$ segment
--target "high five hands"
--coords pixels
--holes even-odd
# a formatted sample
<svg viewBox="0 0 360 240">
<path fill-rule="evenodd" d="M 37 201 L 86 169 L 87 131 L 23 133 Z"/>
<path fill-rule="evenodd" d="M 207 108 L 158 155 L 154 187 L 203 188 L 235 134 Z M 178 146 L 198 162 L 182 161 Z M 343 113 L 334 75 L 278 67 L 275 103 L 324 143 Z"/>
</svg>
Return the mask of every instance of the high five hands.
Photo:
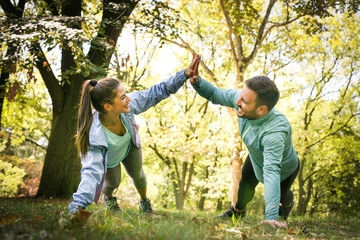
<svg viewBox="0 0 360 240">
<path fill-rule="evenodd" d="M 198 69 L 201 57 L 199 54 L 192 53 L 193 57 L 192 61 L 189 66 L 185 71 L 185 76 L 189 78 L 190 76 L 190 83 L 192 84 L 196 84 L 198 81 Z"/>
</svg>

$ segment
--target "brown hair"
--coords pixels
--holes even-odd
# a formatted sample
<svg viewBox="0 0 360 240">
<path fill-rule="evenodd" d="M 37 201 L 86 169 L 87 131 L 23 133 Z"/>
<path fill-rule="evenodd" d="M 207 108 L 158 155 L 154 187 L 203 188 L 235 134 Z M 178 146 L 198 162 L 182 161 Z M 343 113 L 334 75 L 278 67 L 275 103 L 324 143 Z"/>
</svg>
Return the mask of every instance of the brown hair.
<svg viewBox="0 0 360 240">
<path fill-rule="evenodd" d="M 271 111 L 278 101 L 279 99 L 280 94 L 278 89 L 275 83 L 267 77 L 265 76 L 257 76 L 252 78 L 245 81 L 246 86 L 252 90 L 257 94 L 256 103 L 257 106 L 266 105 L 269 111 Z"/>
<path fill-rule="evenodd" d="M 105 114 L 104 104 L 106 103 L 113 104 L 113 100 L 116 96 L 118 87 L 119 87 L 120 83 L 119 81 L 113 78 L 103 78 L 98 81 L 94 80 L 88 80 L 83 83 L 82 88 L 81 96 L 78 113 L 77 130 L 76 138 L 75 142 L 79 152 L 81 155 L 85 156 L 90 146 L 89 137 L 90 128 L 93 120 L 92 107 L 93 107 L 101 114 Z"/>
</svg>

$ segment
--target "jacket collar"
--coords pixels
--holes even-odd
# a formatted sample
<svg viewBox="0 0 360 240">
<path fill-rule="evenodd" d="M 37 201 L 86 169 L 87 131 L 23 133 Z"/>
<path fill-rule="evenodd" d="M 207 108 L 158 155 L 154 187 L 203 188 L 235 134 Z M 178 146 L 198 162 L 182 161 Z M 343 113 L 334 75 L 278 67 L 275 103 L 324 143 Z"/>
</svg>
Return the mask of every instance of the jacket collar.
<svg viewBox="0 0 360 240">
<path fill-rule="evenodd" d="M 249 121 L 251 124 L 251 125 L 255 126 L 259 126 L 266 122 L 267 121 L 274 115 L 276 110 L 275 109 L 274 107 L 268 114 L 261 118 L 253 120 L 249 120 Z"/>
<path fill-rule="evenodd" d="M 93 120 L 90 128 L 89 137 L 89 141 L 90 145 L 99 146 L 103 146 L 107 148 L 108 148 L 108 145 L 105 133 L 102 127 L 102 126 L 101 122 L 99 118 L 99 114 L 97 111 L 93 111 Z"/>
</svg>

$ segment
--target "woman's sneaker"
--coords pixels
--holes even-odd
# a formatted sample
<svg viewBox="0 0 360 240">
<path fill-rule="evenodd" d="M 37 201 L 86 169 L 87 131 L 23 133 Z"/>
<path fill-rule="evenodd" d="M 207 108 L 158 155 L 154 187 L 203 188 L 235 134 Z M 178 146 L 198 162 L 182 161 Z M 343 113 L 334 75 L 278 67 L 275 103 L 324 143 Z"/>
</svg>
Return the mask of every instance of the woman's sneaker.
<svg viewBox="0 0 360 240">
<path fill-rule="evenodd" d="M 112 213 L 121 212 L 121 210 L 117 203 L 117 199 L 116 197 L 110 198 L 111 199 L 106 198 L 105 194 L 104 195 L 103 193 L 102 200 L 108 211 L 110 211 Z"/>
<path fill-rule="evenodd" d="M 232 206 L 231 205 L 230 209 L 229 209 L 225 212 L 219 215 L 218 214 L 218 218 L 227 219 L 225 218 L 230 218 L 234 215 L 236 216 L 234 217 L 238 219 L 239 217 L 244 218 L 246 216 L 246 212 L 245 208 L 244 210 L 234 210 L 236 209 Z"/>
<path fill-rule="evenodd" d="M 151 203 L 149 199 L 148 198 L 144 198 L 146 199 L 141 200 L 139 204 L 139 207 L 142 212 L 146 214 L 154 212 L 153 211 L 151 207 Z"/>
</svg>

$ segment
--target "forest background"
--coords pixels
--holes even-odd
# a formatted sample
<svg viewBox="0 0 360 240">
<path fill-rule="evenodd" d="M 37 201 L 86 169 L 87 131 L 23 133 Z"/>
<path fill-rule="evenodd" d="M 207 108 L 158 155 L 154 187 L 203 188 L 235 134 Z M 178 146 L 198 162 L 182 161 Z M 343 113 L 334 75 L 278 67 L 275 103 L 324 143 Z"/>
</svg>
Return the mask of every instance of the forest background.
<svg viewBox="0 0 360 240">
<path fill-rule="evenodd" d="M 358 1 L 295 1 L 291 0 L 217 1 L 130 1 L 92 1 L 51 1 L 1 0 L 0 90 L 1 131 L 0 154 L 0 197 L 34 196 L 48 198 L 70 199 L 80 179 L 80 161 L 74 143 L 76 128 L 76 113 L 81 85 L 84 80 L 112 76 L 121 80 L 129 91 L 144 89 L 174 74 L 188 65 L 193 52 L 201 54 L 200 75 L 218 87 L 227 88 L 240 88 L 244 80 L 256 75 L 266 75 L 275 81 L 282 93 L 277 108 L 287 116 L 293 128 L 293 141 L 301 163 L 299 175 L 293 187 L 297 203 L 296 214 L 334 214 L 359 216 L 360 208 L 359 80 L 360 22 Z M 231 168 L 240 167 L 247 152 L 241 141 L 234 110 L 214 105 L 197 95 L 189 82 L 178 93 L 137 117 L 142 143 L 145 169 L 148 179 L 149 196 L 155 208 L 220 210 L 228 208 L 233 198 L 231 184 L 236 173 Z M 128 176 L 123 173 L 123 180 L 116 194 L 122 201 L 134 205 L 138 202 L 136 192 Z M 263 187 L 260 183 L 253 204 L 249 208 L 250 212 L 263 212 Z"/>
</svg>

